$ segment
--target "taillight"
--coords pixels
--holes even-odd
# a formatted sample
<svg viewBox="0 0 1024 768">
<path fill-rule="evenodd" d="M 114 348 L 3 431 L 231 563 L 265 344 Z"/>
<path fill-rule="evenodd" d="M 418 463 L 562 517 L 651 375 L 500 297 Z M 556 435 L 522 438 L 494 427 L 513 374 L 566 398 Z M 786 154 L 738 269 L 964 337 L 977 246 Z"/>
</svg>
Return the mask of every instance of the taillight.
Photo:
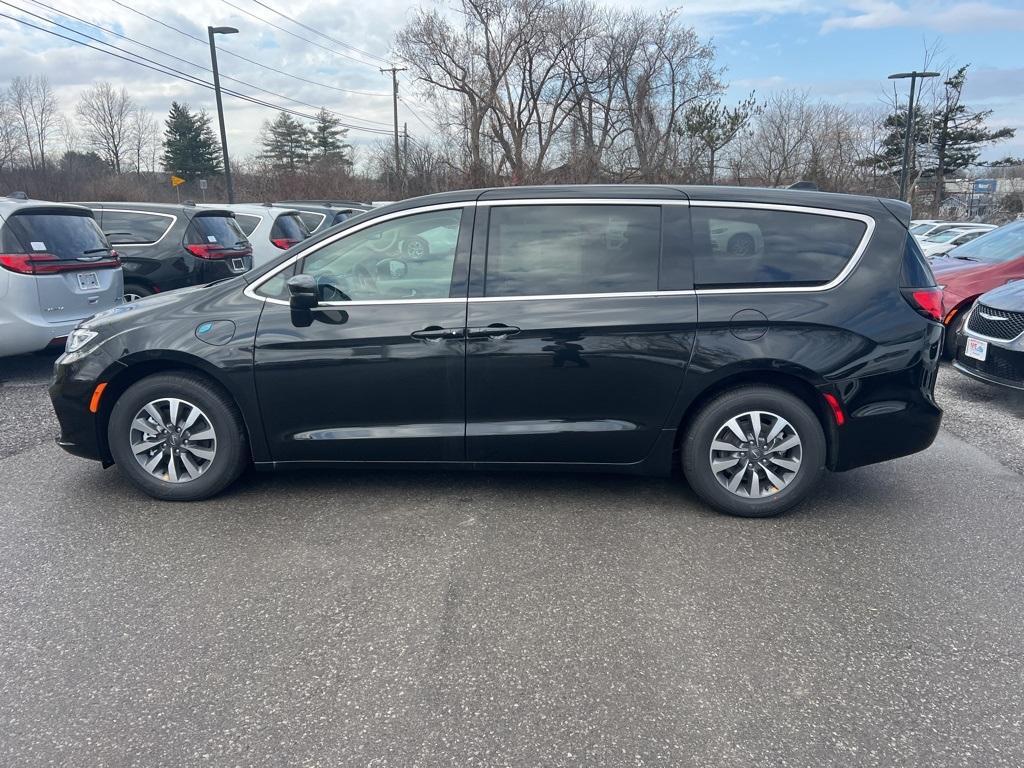
<svg viewBox="0 0 1024 768">
<path fill-rule="evenodd" d="M 906 288 L 902 289 L 903 296 L 918 313 L 931 320 L 940 322 L 942 318 L 942 290 L 936 286 L 924 288 Z"/>
<path fill-rule="evenodd" d="M 22 274 L 37 275 L 48 275 L 69 272 L 110 268 L 119 268 L 121 264 L 118 254 L 112 251 L 109 257 L 102 259 L 90 261 L 63 261 L 53 254 L 36 252 L 27 254 L 0 254 L 0 266 L 10 271 Z"/>
<path fill-rule="evenodd" d="M 286 250 L 300 241 L 294 238 L 272 238 L 271 241 L 278 249 Z"/>
<path fill-rule="evenodd" d="M 221 260 L 225 258 L 225 250 L 222 246 L 213 244 L 187 244 L 185 247 L 191 254 L 199 258 L 207 260 Z"/>
</svg>

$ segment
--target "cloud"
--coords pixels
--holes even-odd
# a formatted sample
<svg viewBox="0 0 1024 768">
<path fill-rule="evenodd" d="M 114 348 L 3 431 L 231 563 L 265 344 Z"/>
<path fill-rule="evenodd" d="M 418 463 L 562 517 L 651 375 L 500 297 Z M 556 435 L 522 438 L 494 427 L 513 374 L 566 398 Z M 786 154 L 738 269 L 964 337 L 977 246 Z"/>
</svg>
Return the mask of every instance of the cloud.
<svg viewBox="0 0 1024 768">
<path fill-rule="evenodd" d="M 850 12 L 828 18 L 822 23 L 821 31 L 825 33 L 841 29 L 867 30 L 894 27 L 912 27 L 942 32 L 958 32 L 983 29 L 1024 29 L 1024 9 L 1008 7 L 987 2 L 956 2 L 949 4 L 930 2 L 912 2 L 906 5 L 886 0 L 861 0 L 849 4 Z"/>
</svg>

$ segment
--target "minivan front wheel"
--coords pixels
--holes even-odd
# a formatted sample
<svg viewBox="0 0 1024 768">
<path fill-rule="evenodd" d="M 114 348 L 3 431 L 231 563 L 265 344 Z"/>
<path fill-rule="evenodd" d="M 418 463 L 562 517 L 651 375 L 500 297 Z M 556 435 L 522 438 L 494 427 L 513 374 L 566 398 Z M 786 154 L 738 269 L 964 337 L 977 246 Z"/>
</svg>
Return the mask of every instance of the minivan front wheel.
<svg viewBox="0 0 1024 768">
<path fill-rule="evenodd" d="M 247 439 L 238 409 L 226 394 L 212 382 L 194 374 L 174 373 L 149 376 L 130 386 L 115 403 L 108 426 L 108 441 L 111 453 L 118 466 L 137 487 L 155 498 L 176 501 L 188 501 L 208 498 L 222 490 L 240 475 L 248 460 Z"/>
<path fill-rule="evenodd" d="M 824 435 L 818 418 L 804 402 L 784 390 L 761 386 L 748 386 L 723 393 L 705 405 L 693 419 L 682 443 L 683 472 L 694 491 L 711 506 L 726 513 L 746 517 L 767 517 L 780 514 L 803 500 L 820 478 L 824 470 L 826 452 Z"/>
</svg>

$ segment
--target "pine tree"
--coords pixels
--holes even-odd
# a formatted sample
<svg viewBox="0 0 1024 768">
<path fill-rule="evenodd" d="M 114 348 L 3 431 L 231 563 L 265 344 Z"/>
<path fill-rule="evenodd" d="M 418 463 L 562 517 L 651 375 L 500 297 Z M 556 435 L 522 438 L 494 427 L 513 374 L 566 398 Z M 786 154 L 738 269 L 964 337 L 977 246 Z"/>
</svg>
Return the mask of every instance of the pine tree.
<svg viewBox="0 0 1024 768">
<path fill-rule="evenodd" d="M 193 113 L 186 104 L 173 102 L 165 123 L 163 163 L 165 170 L 188 180 L 220 174 L 222 172 L 220 147 L 212 128 L 210 116 L 203 111 Z"/>
<path fill-rule="evenodd" d="M 352 147 L 345 141 L 349 129 L 341 127 L 340 121 L 325 109 L 321 108 L 316 117 L 312 132 L 312 145 L 317 160 L 328 160 L 344 165 L 352 165 L 347 153 Z"/>
<path fill-rule="evenodd" d="M 262 156 L 271 161 L 275 168 L 295 172 L 299 166 L 307 164 L 313 145 L 309 130 L 300 122 L 285 112 L 280 112 L 273 122 L 264 122 L 261 139 L 263 149 Z"/>
</svg>

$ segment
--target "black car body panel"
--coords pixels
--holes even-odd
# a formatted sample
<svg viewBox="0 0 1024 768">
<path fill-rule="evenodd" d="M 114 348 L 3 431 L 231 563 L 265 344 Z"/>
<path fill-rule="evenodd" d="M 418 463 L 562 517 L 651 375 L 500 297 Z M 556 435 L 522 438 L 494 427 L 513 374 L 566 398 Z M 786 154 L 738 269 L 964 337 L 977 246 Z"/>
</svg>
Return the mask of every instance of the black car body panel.
<svg viewBox="0 0 1024 768">
<path fill-rule="evenodd" d="M 941 325 L 920 315 L 899 292 L 909 207 L 899 202 L 804 191 L 635 185 L 468 190 L 414 199 L 376 209 L 304 241 L 272 264 L 220 284 L 144 302 L 128 312 L 102 314 L 87 325 L 101 333 L 93 353 L 58 361 L 51 394 L 62 425 L 62 445 L 75 453 L 108 461 L 104 420 L 118 391 L 148 371 L 182 367 L 203 371 L 231 393 L 244 417 L 258 467 L 413 463 L 468 467 L 578 468 L 667 475 L 687 421 L 701 403 L 725 389 L 756 382 L 777 385 L 805 400 L 818 416 L 828 439 L 828 467 L 839 471 L 923 450 L 934 440 L 942 415 L 932 396 L 943 333 Z M 574 202 L 650 207 L 661 217 L 656 283 L 651 290 L 519 296 L 487 296 L 495 210 L 526 201 Z M 830 285 L 720 290 L 695 288 L 691 213 L 701 201 L 713 211 L 747 202 L 765 210 L 816 209 L 839 212 L 866 227 L 857 255 Z M 319 306 L 308 323 L 298 322 L 282 291 L 284 278 L 301 270 L 315 251 L 383 221 L 402 221 L 401 212 L 449 209 L 463 207 L 448 293 L 426 301 L 340 302 Z M 231 338 L 216 345 L 198 339 L 196 329 L 204 322 L 233 323 Z M 97 382 L 111 382 L 95 415 L 87 408 Z M 617 244 L 607 237 L 596 245 L 613 253 Z"/>
</svg>

